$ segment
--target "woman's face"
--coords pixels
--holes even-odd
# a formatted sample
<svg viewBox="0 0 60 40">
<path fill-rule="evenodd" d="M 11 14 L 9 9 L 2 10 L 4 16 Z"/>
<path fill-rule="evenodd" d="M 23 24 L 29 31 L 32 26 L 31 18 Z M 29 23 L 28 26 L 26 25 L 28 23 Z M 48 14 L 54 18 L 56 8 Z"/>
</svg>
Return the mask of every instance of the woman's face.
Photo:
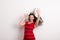
<svg viewBox="0 0 60 40">
<path fill-rule="evenodd" d="M 32 15 L 30 15 L 30 19 L 31 21 L 34 20 L 34 16 Z"/>
</svg>

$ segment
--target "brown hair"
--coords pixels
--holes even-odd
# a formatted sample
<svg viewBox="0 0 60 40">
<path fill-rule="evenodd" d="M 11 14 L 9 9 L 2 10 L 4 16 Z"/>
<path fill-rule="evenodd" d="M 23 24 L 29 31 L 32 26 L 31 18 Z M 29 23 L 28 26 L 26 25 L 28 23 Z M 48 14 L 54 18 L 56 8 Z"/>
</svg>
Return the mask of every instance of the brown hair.
<svg viewBox="0 0 60 40">
<path fill-rule="evenodd" d="M 37 18 L 34 13 L 30 13 L 29 16 L 28 20 L 30 21 L 30 15 L 33 15 L 34 17 L 33 23 L 34 21 L 34 24 L 37 20 Z M 41 17 L 40 18 L 38 25 L 42 25 L 43 21 Z"/>
</svg>

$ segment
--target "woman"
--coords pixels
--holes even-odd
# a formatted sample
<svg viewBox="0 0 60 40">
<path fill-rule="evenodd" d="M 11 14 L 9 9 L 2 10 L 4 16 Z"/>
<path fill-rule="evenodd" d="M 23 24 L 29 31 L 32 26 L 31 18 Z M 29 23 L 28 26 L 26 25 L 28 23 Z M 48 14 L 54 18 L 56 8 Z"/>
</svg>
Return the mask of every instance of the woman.
<svg viewBox="0 0 60 40">
<path fill-rule="evenodd" d="M 40 20 L 42 20 L 40 16 L 40 10 L 39 9 L 36 11 L 38 15 L 37 14 L 38 17 L 35 16 L 34 12 L 29 14 L 29 16 L 26 16 L 26 14 L 22 20 L 21 19 L 20 26 L 24 26 L 25 27 L 24 34 L 24 39 L 22 40 L 36 40 L 33 33 L 33 29 L 39 25 L 41 25 L 43 21 Z M 25 17 L 28 17 L 28 21 L 24 20 L 27 18 Z"/>
</svg>

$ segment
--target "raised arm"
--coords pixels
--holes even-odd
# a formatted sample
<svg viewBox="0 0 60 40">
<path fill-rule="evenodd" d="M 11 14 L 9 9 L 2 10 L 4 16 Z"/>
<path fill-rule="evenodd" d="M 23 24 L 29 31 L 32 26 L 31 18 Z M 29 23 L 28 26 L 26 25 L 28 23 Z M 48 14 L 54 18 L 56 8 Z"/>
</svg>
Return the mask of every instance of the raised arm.
<svg viewBox="0 0 60 40">
<path fill-rule="evenodd" d="M 25 20 L 28 15 L 26 13 L 21 20 L 20 22 L 20 26 L 24 26 L 25 24 Z"/>
<path fill-rule="evenodd" d="M 37 12 L 37 20 L 34 26 L 37 27 L 40 19 L 40 9 L 39 9 L 35 12 Z"/>
</svg>

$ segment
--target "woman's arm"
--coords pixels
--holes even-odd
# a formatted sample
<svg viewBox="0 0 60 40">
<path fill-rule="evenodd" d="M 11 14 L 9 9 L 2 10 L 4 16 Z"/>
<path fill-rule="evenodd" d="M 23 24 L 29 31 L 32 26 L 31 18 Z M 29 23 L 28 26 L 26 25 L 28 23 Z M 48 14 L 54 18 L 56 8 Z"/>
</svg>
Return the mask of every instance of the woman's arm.
<svg viewBox="0 0 60 40">
<path fill-rule="evenodd" d="M 37 12 L 37 20 L 34 26 L 37 27 L 40 19 L 40 9 L 38 9 Z"/>
<path fill-rule="evenodd" d="M 26 13 L 23 18 L 22 18 L 20 22 L 20 26 L 24 26 L 25 24 L 25 20 L 27 16 Z"/>
</svg>

